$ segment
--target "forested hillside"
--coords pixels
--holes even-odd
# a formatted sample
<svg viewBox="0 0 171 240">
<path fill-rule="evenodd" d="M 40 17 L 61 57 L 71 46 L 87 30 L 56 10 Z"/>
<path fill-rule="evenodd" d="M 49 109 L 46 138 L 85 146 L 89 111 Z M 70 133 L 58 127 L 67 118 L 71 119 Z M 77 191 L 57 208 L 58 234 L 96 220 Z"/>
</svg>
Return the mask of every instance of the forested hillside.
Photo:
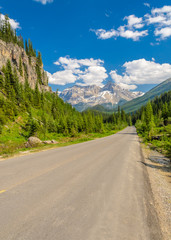
<svg viewBox="0 0 171 240">
<path fill-rule="evenodd" d="M 153 99 L 157 96 L 159 96 L 163 93 L 167 91 L 171 90 L 171 78 L 169 78 L 147 92 L 142 96 L 138 98 L 132 100 L 124 104 L 122 107 L 127 113 L 131 112 L 132 113 L 136 111 L 142 107 L 143 105 L 147 104 L 148 101 Z"/>
<path fill-rule="evenodd" d="M 149 101 L 146 106 L 144 106 L 134 114 L 132 115 L 133 121 L 137 129 L 137 132 L 143 137 L 145 141 L 149 142 L 157 149 L 165 153 L 170 157 L 171 157 L 171 91 L 169 91 L 157 97 L 152 101 L 151 102 Z"/>
<path fill-rule="evenodd" d="M 17 149 L 25 148 L 25 144 L 30 136 L 36 136 L 43 140 L 54 139 L 59 140 L 61 138 L 71 137 L 70 138 L 91 133 L 96 133 L 105 134 L 115 130 L 116 131 L 123 128 L 127 125 L 127 121 L 125 113 L 119 109 L 119 112 L 113 115 L 112 120 L 106 118 L 100 114 L 95 114 L 90 112 L 82 113 L 77 112 L 70 104 L 64 103 L 62 99 L 57 94 L 50 91 L 46 91 L 42 88 L 43 82 L 41 81 L 42 75 L 41 76 L 40 66 L 42 66 L 42 59 L 40 53 L 36 54 L 36 51 L 33 49 L 31 41 L 25 41 L 25 47 L 24 54 L 26 53 L 32 61 L 29 63 L 35 68 L 37 75 L 37 80 L 34 88 L 30 84 L 28 77 L 28 68 L 20 57 L 19 66 L 15 66 L 15 64 L 8 59 L 5 65 L 0 66 L 0 145 L 0 154 L 3 154 L 14 151 Z M 18 45 L 24 49 L 24 45 L 22 37 L 17 37 L 10 25 L 7 16 L 0 30 L 0 37 L 5 44 L 11 42 L 14 46 Z M 24 80 L 24 82 L 20 80 L 21 75 Z M 36 63 L 34 67 L 33 62 L 34 58 Z"/>
</svg>

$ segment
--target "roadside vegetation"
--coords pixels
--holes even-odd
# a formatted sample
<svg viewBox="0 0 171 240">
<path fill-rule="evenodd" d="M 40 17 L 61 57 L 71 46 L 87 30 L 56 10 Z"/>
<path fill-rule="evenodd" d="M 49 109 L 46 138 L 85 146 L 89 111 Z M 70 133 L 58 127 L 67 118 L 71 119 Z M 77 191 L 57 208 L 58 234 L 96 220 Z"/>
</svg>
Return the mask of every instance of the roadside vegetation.
<svg viewBox="0 0 171 240">
<path fill-rule="evenodd" d="M 45 92 L 41 91 L 42 78 L 40 68 L 42 65 L 42 58 L 40 53 L 37 54 L 32 45 L 31 41 L 25 41 L 25 47 L 22 36 L 18 37 L 9 24 L 9 18 L 6 16 L 4 21 L 1 22 L 0 29 L 0 39 L 8 43 L 16 44 L 25 49 L 27 55 L 31 57 L 35 57 L 36 61 L 35 65 L 37 76 L 37 83 L 34 90 L 31 88 L 28 81 L 28 73 L 27 66 L 20 57 L 19 62 L 19 73 L 9 59 L 5 66 L 1 67 L 0 72 L 0 156 L 4 156 L 27 149 L 25 144 L 30 136 L 35 136 L 42 140 L 57 140 L 59 146 L 69 144 L 90 140 L 99 137 L 106 136 L 124 128 L 130 123 L 130 116 L 128 117 L 122 109 L 118 108 L 118 112 L 111 115 L 106 115 L 99 113 L 94 113 L 90 111 L 83 113 L 78 112 L 69 103 L 64 103 L 62 99 L 58 97 L 58 92 Z M 24 83 L 20 83 L 18 73 L 25 79 Z M 38 146 L 41 148 L 46 148 L 49 146 Z"/>
<path fill-rule="evenodd" d="M 151 148 L 155 149 L 164 154 L 170 158 L 171 158 L 171 91 L 169 91 L 157 97 L 153 100 L 148 102 L 146 106 L 144 106 L 134 114 L 132 116 L 133 123 L 134 123 L 137 129 L 138 134 L 142 137 L 144 142 L 148 144 Z"/>
<path fill-rule="evenodd" d="M 15 69 L 12 68 L 10 61 L 7 61 L 7 64 L 0 70 L 4 73 L 0 77 L 0 155 L 7 155 L 25 149 L 25 144 L 30 136 L 35 136 L 43 140 L 50 140 L 54 139 L 59 142 L 59 145 L 79 142 L 93 139 L 111 134 L 127 126 L 127 117 L 124 112 L 119 109 L 118 113 L 113 114 L 112 116 L 108 116 L 100 114 L 96 114 L 89 111 L 85 113 L 78 113 L 69 103 L 64 103 L 62 99 L 58 97 L 58 93 L 48 92 L 40 92 L 38 82 L 34 90 L 30 88 L 27 77 L 27 73 L 25 70 L 25 81 L 24 85 L 20 83 Z"/>
</svg>

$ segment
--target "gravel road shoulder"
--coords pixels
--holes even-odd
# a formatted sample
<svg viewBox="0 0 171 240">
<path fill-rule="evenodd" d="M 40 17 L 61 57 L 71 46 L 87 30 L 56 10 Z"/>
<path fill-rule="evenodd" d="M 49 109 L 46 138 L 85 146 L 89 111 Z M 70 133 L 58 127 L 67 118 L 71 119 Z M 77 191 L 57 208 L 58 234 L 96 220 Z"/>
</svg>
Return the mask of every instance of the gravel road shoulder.
<svg viewBox="0 0 171 240">
<path fill-rule="evenodd" d="M 161 154 L 155 151 L 150 150 L 148 147 L 143 144 L 141 144 L 142 148 L 142 150 L 145 160 L 145 165 L 147 166 L 147 170 L 149 177 L 150 182 L 154 198 L 154 202 L 156 211 L 157 211 L 160 224 L 163 236 L 163 240 L 170 240 L 171 238 L 171 163 L 170 163 L 168 158 L 165 157 Z"/>
</svg>

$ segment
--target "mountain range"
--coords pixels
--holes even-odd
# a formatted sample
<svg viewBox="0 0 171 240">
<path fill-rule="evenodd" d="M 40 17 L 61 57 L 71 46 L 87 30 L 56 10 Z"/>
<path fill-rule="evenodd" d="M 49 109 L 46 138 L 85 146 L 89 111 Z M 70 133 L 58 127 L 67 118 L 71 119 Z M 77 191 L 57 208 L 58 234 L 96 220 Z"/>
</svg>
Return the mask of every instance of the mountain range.
<svg viewBox="0 0 171 240">
<path fill-rule="evenodd" d="M 105 85 L 106 86 L 100 87 L 95 85 L 87 86 L 80 86 L 76 85 L 70 88 L 68 88 L 62 91 L 59 95 L 64 101 L 69 103 L 73 106 L 79 111 L 83 111 L 87 109 L 88 108 L 98 105 L 100 105 L 104 107 L 109 110 L 114 108 L 115 107 L 119 104 L 120 105 L 124 104 L 126 102 L 141 96 L 145 93 L 139 92 L 131 92 L 125 89 L 123 89 L 118 85 L 110 81 Z"/>
<path fill-rule="evenodd" d="M 171 90 L 171 77 L 153 88 L 144 94 L 145 93 L 139 92 L 131 92 L 127 90 L 123 89 L 118 85 L 109 81 L 105 86 L 101 88 L 95 85 L 89 86 L 75 86 L 66 89 L 58 95 L 65 101 L 69 103 L 73 106 L 79 111 L 84 111 L 88 109 L 96 110 L 100 112 L 113 112 L 119 104 L 126 112 L 133 112 L 137 110 L 142 106 L 146 104 L 148 101 L 153 99 L 163 93 Z"/>
</svg>

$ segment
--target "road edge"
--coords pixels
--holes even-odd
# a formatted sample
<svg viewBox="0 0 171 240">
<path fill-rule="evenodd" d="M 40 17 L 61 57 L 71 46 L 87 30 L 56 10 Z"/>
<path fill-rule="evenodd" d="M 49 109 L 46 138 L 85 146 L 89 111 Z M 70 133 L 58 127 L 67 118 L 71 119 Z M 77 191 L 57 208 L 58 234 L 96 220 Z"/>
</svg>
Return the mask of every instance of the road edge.
<svg viewBox="0 0 171 240">
<path fill-rule="evenodd" d="M 150 235 L 150 239 L 153 240 L 164 240 L 160 220 L 159 221 L 160 217 L 159 214 L 157 210 L 155 200 L 154 193 L 150 179 L 149 172 L 146 165 L 146 158 L 142 147 L 140 138 L 138 136 L 140 147 L 140 152 L 142 159 L 143 170 L 144 180 L 144 186 L 146 190 L 145 195 L 145 203 L 147 211 L 147 224 L 149 229 Z"/>
<path fill-rule="evenodd" d="M 143 166 L 144 164 L 144 169 L 146 173 L 146 177 L 148 178 L 149 186 L 153 200 L 153 208 L 154 208 L 159 225 L 160 231 L 162 235 L 161 239 L 164 240 L 170 240 L 171 238 L 171 216 L 169 219 L 169 209 L 171 209 L 171 205 L 170 208 L 168 207 L 169 203 L 166 203 L 166 200 L 170 198 L 171 194 L 171 191 L 169 191 L 169 184 L 166 180 L 160 169 L 160 168 L 154 166 L 154 164 L 150 159 L 151 154 L 154 154 L 154 151 L 150 149 L 143 143 L 142 142 L 140 138 L 139 139 L 140 144 L 141 148 L 141 152 L 144 160 Z M 164 155 L 163 155 L 159 153 L 155 152 L 155 154 L 157 153 L 158 154 L 165 159 Z M 151 210 L 150 206 L 149 206 L 148 210 Z M 160 238 L 155 238 L 158 239 Z"/>
</svg>

